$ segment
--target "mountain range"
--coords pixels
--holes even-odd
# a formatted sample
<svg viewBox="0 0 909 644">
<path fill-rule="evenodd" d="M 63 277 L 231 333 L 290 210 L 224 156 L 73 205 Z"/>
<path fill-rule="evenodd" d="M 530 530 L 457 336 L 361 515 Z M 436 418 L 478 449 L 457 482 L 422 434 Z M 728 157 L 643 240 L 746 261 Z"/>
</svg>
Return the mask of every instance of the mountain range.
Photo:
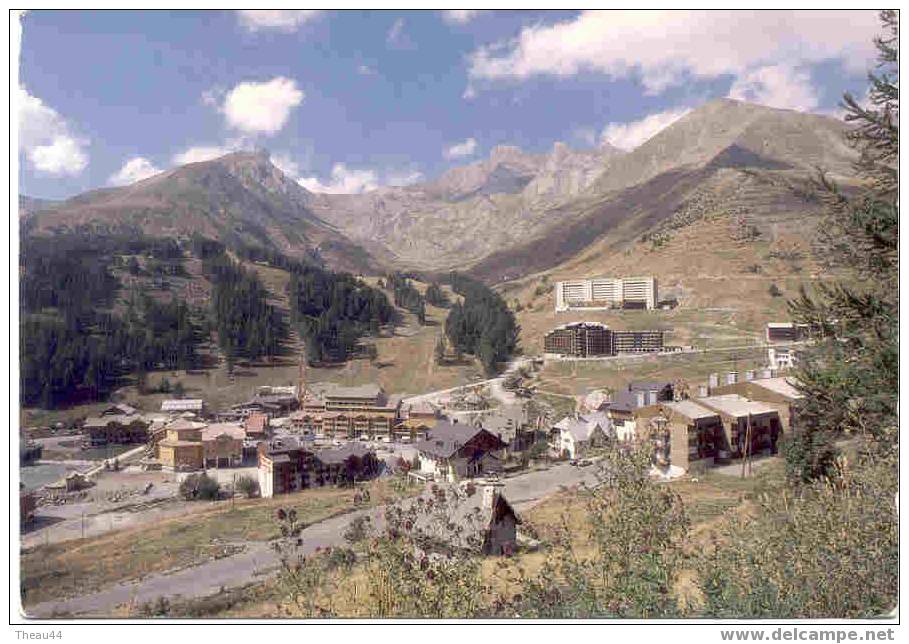
<svg viewBox="0 0 909 644">
<path fill-rule="evenodd" d="M 844 141 L 845 124 L 831 118 L 723 99 L 697 107 L 630 153 L 608 146 L 578 151 L 558 142 L 548 154 L 531 154 L 510 146 L 495 147 L 487 159 L 449 170 L 435 180 L 404 187 L 384 187 L 361 194 L 335 195 L 310 193 L 270 162 L 267 152 L 237 152 L 214 160 L 182 166 L 128 186 L 91 191 L 59 203 L 20 198 L 21 217 L 28 232 L 42 235 L 86 225 L 98 230 L 133 229 L 160 236 L 198 233 L 223 241 L 262 245 L 292 256 L 314 258 L 333 268 L 373 274 L 391 268 L 432 272 L 459 269 L 496 284 L 557 266 L 593 247 L 617 251 L 678 217 L 690 204 L 714 197 L 713 209 L 727 209 L 768 234 L 797 230 L 800 221 L 814 206 L 793 187 L 808 181 L 820 167 L 838 179 L 849 178 L 855 157 Z"/>
</svg>

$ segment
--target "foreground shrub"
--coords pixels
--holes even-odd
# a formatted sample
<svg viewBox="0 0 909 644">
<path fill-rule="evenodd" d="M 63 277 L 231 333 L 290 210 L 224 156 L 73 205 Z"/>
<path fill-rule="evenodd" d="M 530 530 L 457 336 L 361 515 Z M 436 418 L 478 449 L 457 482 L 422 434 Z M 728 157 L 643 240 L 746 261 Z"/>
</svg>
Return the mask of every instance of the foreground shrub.
<svg viewBox="0 0 909 644">
<path fill-rule="evenodd" d="M 252 498 L 258 496 L 260 492 L 258 481 L 251 477 L 247 476 L 242 476 L 237 479 L 235 486 L 237 491 L 241 493 L 247 498 Z"/>
<path fill-rule="evenodd" d="M 220 496 L 220 484 L 214 479 L 204 473 L 188 475 L 181 483 L 179 487 L 180 496 L 186 500 L 217 500 Z"/>
</svg>

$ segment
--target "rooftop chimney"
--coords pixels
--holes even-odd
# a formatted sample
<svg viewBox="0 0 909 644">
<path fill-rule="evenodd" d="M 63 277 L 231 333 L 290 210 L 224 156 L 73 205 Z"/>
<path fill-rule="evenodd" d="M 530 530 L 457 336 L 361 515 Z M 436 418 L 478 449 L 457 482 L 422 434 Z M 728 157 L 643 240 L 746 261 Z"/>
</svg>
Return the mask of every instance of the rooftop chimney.
<svg viewBox="0 0 909 644">
<path fill-rule="evenodd" d="M 492 509 L 496 498 L 501 494 L 501 490 L 504 486 L 502 482 L 486 479 L 479 483 L 482 488 L 482 505 L 483 509 Z"/>
</svg>

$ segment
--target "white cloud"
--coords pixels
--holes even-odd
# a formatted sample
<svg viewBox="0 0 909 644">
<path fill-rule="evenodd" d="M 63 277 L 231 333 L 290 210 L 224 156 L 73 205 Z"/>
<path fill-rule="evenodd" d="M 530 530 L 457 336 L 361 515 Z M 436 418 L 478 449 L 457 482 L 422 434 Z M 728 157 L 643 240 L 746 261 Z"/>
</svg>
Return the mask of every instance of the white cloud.
<svg viewBox="0 0 909 644">
<path fill-rule="evenodd" d="M 289 118 L 291 110 L 302 103 L 305 94 L 297 86 L 294 80 L 283 77 L 278 77 L 266 82 L 242 82 L 227 93 L 221 110 L 224 114 L 229 125 L 245 133 L 273 135 L 283 128 Z"/>
<path fill-rule="evenodd" d="M 63 135 L 54 138 L 50 143 L 32 148 L 27 153 L 34 167 L 38 170 L 55 175 L 75 175 L 81 173 L 87 166 L 88 158 L 83 149 L 84 143 L 71 137 Z"/>
<path fill-rule="evenodd" d="M 651 114 L 639 120 L 625 123 L 610 122 L 604 129 L 601 136 L 601 140 L 623 150 L 632 150 L 651 138 L 659 132 L 690 112 L 690 108 L 676 108 Z"/>
<path fill-rule="evenodd" d="M 287 154 L 279 153 L 277 154 L 272 154 L 270 157 L 271 162 L 286 175 L 289 177 L 295 177 L 299 175 L 300 169 L 300 165 Z"/>
<path fill-rule="evenodd" d="M 237 12 L 240 24 L 250 31 L 271 30 L 290 32 L 297 30 L 300 26 L 317 18 L 322 12 L 318 10 L 241 10 Z"/>
<path fill-rule="evenodd" d="M 726 74 L 739 75 L 756 68 L 786 61 L 793 65 L 836 59 L 842 60 L 850 72 L 864 72 L 875 55 L 872 39 L 881 28 L 875 11 L 585 11 L 574 19 L 554 24 L 525 27 L 517 38 L 475 50 L 470 56 L 469 78 L 490 80 L 503 79 L 522 80 L 537 75 L 570 76 L 585 72 L 599 72 L 618 79 L 639 75 L 647 90 L 653 94 L 684 82 L 688 77 L 711 78 Z"/>
<path fill-rule="evenodd" d="M 173 162 L 177 165 L 183 165 L 211 160 L 229 153 L 233 151 L 233 148 L 225 146 L 195 146 L 173 156 Z"/>
<path fill-rule="evenodd" d="M 36 170 L 54 175 L 75 175 L 80 173 L 88 166 L 88 157 L 85 149 L 89 142 L 85 139 L 74 135 L 65 119 L 55 110 L 36 97 L 30 95 L 26 89 L 18 88 L 17 101 L 19 124 L 19 146 L 31 164 Z"/>
<path fill-rule="evenodd" d="M 401 37 L 405 23 L 404 18 L 397 18 L 387 33 L 386 38 L 387 43 L 392 44 L 397 44 Z"/>
<path fill-rule="evenodd" d="M 385 179 L 385 184 L 391 186 L 409 186 L 423 181 L 425 177 L 422 172 L 414 170 L 415 171 L 407 171 L 393 172 L 388 174 Z"/>
<path fill-rule="evenodd" d="M 596 129 L 593 127 L 581 126 L 573 129 L 571 135 L 574 140 L 588 147 L 596 147 L 598 138 Z"/>
<path fill-rule="evenodd" d="M 448 10 L 442 11 L 443 20 L 450 24 L 458 24 L 462 25 L 470 22 L 479 15 L 483 11 L 471 9 L 465 10 Z"/>
<path fill-rule="evenodd" d="M 748 72 L 735 80 L 729 91 L 729 98 L 753 102 L 777 108 L 813 111 L 818 107 L 819 98 L 811 82 L 810 76 L 805 70 L 797 70 L 785 65 L 773 65 L 759 68 Z"/>
<path fill-rule="evenodd" d="M 150 177 L 161 172 L 161 170 L 155 166 L 147 159 L 143 157 L 133 157 L 124 163 L 124 165 L 114 174 L 109 179 L 108 183 L 111 185 L 126 185 L 134 183 Z"/>
<path fill-rule="evenodd" d="M 317 193 L 340 194 L 356 194 L 373 190 L 379 187 L 378 177 L 375 171 L 367 169 L 353 169 L 342 163 L 335 163 L 332 169 L 330 182 L 323 183 L 316 177 L 304 177 L 298 179 L 298 183 L 309 191 Z"/>
<path fill-rule="evenodd" d="M 464 141 L 453 145 L 443 150 L 443 156 L 449 159 L 466 157 L 471 156 L 476 152 L 478 145 L 476 139 L 471 137 Z"/>
</svg>

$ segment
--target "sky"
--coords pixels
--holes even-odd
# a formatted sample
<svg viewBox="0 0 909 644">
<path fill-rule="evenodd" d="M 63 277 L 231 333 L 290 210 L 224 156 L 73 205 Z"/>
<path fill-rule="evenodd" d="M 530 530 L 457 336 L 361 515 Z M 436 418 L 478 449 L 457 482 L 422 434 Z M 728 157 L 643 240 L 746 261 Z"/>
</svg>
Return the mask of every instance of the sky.
<svg viewBox="0 0 909 644">
<path fill-rule="evenodd" d="M 872 40 L 880 31 L 876 12 L 500 11 L 34 11 L 23 15 L 19 78 L 15 97 L 19 122 L 20 194 L 59 200 L 95 188 L 128 184 L 181 164 L 208 159 L 238 149 L 267 148 L 281 170 L 314 192 L 353 193 L 432 179 L 451 167 L 482 159 L 495 145 L 515 145 L 530 152 L 547 152 L 559 140 L 581 150 L 609 143 L 629 151 L 703 102 L 722 96 L 837 117 L 843 91 L 863 97 L 876 52 Z"/>
</svg>

